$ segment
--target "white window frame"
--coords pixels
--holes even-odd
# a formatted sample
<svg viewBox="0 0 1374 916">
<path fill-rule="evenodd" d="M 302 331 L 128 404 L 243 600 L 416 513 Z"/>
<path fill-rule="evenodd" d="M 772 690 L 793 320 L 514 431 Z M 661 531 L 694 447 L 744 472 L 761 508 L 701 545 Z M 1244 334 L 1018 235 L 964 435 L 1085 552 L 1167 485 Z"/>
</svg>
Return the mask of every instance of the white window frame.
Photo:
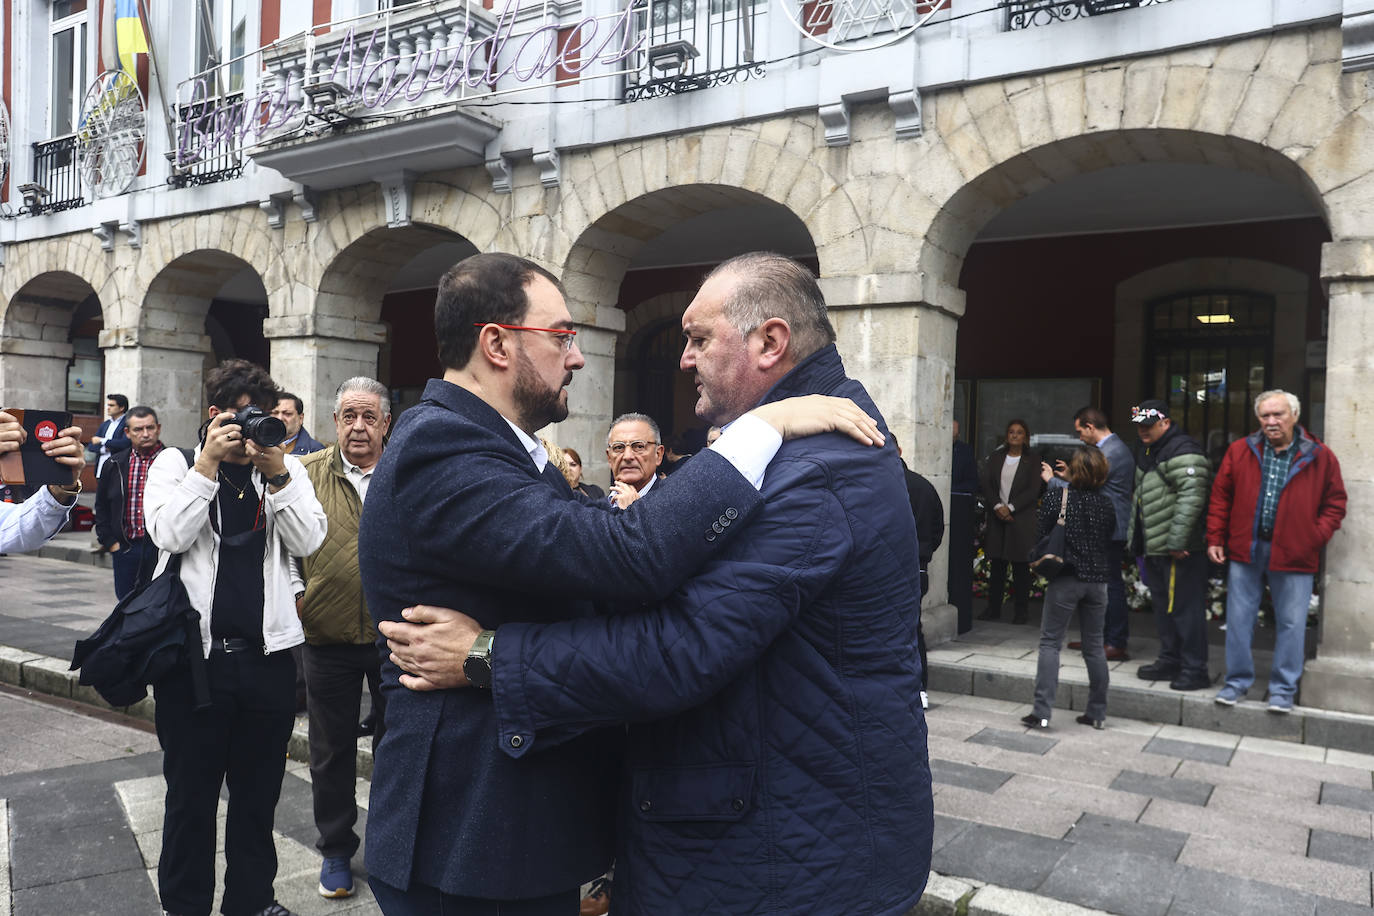
<svg viewBox="0 0 1374 916">
<path fill-rule="evenodd" d="M 92 7 L 98 7 L 96 0 L 88 0 L 87 9 L 54 21 L 51 1 L 45 4 L 44 15 L 48 22 L 47 43 L 49 81 L 45 99 L 47 140 L 74 134 L 81 117 L 81 109 L 85 94 L 94 74 L 95 31 L 92 27 Z M 54 97 L 58 83 L 56 68 L 55 40 L 58 35 L 69 30 L 74 31 L 74 43 L 71 106 L 71 122 L 67 130 L 59 132 L 55 123 Z"/>
<path fill-rule="evenodd" d="M 203 40 L 202 19 L 204 9 L 207 4 L 214 20 L 213 33 L 216 54 L 220 68 L 220 79 L 208 80 L 207 92 L 210 97 L 218 96 L 222 82 L 226 95 L 245 91 L 248 81 L 246 62 L 242 57 L 250 50 L 249 41 L 256 31 L 254 27 L 253 4 L 248 0 L 193 0 L 192 25 L 194 39 L 190 44 L 190 72 L 197 75 L 207 69 L 202 53 Z M 243 47 L 236 50 L 233 46 L 233 14 L 236 8 L 242 13 L 243 35 Z M 236 77 L 239 85 L 233 85 Z"/>
</svg>

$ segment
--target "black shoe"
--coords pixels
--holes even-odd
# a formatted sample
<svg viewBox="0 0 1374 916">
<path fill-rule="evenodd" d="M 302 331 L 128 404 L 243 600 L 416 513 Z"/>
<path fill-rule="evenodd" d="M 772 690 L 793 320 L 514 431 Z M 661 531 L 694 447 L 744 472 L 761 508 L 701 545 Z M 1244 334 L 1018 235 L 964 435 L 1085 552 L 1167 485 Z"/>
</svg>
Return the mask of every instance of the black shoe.
<svg viewBox="0 0 1374 916">
<path fill-rule="evenodd" d="M 1179 668 L 1156 662 L 1142 666 L 1138 671 L 1138 677 L 1145 680 L 1173 680 L 1179 676 Z"/>
<path fill-rule="evenodd" d="M 1169 686 L 1172 690 L 1187 691 L 1205 689 L 1211 687 L 1211 679 L 1206 673 L 1196 673 L 1192 674 L 1181 674 L 1172 679 Z"/>
<path fill-rule="evenodd" d="M 984 612 L 978 615 L 977 619 L 981 621 L 996 621 L 1000 620 L 1001 614 L 1001 608 L 988 607 Z"/>
<path fill-rule="evenodd" d="M 357 727 L 356 736 L 360 738 L 368 737 L 374 734 L 375 730 L 374 720 L 370 717 L 359 722 Z"/>
<path fill-rule="evenodd" d="M 1104 729 L 1104 720 L 1097 719 L 1093 719 L 1085 714 L 1076 717 L 1075 721 L 1081 725 L 1090 726 L 1098 730 Z"/>
<path fill-rule="evenodd" d="M 1015 625 L 1025 625 L 1028 621 L 1028 614 L 1027 610 L 1023 608 L 1019 608 L 1014 611 L 1012 622 Z"/>
<path fill-rule="evenodd" d="M 252 916 L 295 916 L 291 912 L 279 903 L 274 901 L 268 906 Z"/>
<path fill-rule="evenodd" d="M 1028 727 L 1038 729 L 1044 729 L 1048 728 L 1049 720 L 1035 715 L 1033 712 L 1021 718 L 1022 724 Z"/>
</svg>

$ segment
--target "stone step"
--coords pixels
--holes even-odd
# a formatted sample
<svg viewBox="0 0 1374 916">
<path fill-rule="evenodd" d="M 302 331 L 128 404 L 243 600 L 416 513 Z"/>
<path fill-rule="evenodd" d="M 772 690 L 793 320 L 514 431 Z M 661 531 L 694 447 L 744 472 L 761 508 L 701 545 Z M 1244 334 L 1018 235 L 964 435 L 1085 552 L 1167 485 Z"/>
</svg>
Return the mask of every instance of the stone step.
<svg viewBox="0 0 1374 916">
<path fill-rule="evenodd" d="M 1214 703 L 1215 689 L 1188 692 L 1171 690 L 1166 682 L 1149 682 L 1136 678 L 1137 662 L 1114 665 L 1108 696 L 1108 717 L 1120 717 L 1240 735 L 1331 747 L 1363 754 L 1374 753 L 1374 717 L 1297 706 L 1288 714 L 1269 713 L 1265 704 L 1248 700 L 1229 708 Z M 928 684 L 931 690 L 1026 703 L 1028 711 L 1034 694 L 1036 662 L 1034 658 L 965 657 L 956 662 L 937 658 L 941 651 L 932 649 Z M 1079 663 L 1062 666 L 1055 709 L 1080 712 L 1086 709 L 1088 688 L 1085 668 Z"/>
</svg>

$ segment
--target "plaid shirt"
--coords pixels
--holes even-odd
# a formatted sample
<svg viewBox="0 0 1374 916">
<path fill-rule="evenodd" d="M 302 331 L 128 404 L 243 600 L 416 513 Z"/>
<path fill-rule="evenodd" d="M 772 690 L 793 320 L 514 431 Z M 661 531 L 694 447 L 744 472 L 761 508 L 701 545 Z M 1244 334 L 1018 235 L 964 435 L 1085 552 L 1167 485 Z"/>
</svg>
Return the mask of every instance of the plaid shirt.
<svg viewBox="0 0 1374 916">
<path fill-rule="evenodd" d="M 144 537 L 146 533 L 143 505 L 144 492 L 147 481 L 149 469 L 153 461 L 165 446 L 158 440 L 145 458 L 137 449 L 130 449 L 130 456 L 123 525 L 124 534 L 127 539 L 134 540 Z"/>
<path fill-rule="evenodd" d="M 1259 533 L 1264 540 L 1271 540 L 1279 500 L 1287 479 L 1293 456 L 1297 451 L 1296 437 L 1282 453 L 1276 452 L 1267 438 L 1262 437 L 1261 458 L 1261 481 L 1258 512 L 1259 516 Z"/>
</svg>

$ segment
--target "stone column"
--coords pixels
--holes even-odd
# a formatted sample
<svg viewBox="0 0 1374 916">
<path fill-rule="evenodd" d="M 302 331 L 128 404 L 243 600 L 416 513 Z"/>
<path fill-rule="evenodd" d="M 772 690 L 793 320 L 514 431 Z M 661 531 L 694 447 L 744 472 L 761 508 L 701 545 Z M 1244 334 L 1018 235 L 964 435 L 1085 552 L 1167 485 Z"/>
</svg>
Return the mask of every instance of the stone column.
<svg viewBox="0 0 1374 916">
<path fill-rule="evenodd" d="M 305 426 L 320 442 L 331 443 L 336 439 L 333 418 L 333 408 L 337 387 L 348 378 L 361 375 L 376 378 L 378 371 L 378 352 L 386 336 L 385 324 L 349 318 L 303 315 L 270 318 L 264 321 L 263 334 L 270 340 L 272 375 L 279 386 L 300 396 L 305 403 Z"/>
<path fill-rule="evenodd" d="M 931 481 L 941 497 L 948 520 L 952 443 L 952 412 L 956 331 L 964 306 L 962 291 L 938 288 L 919 274 L 887 274 L 823 278 L 820 282 L 837 335 L 837 345 L 849 375 L 863 383 L 902 446 L 907 465 Z M 928 645 L 937 645 L 956 636 L 957 610 L 947 599 L 947 549 L 940 547 L 929 566 L 930 593 L 923 598 L 922 622 Z"/>
<path fill-rule="evenodd" d="M 1301 686 L 1302 705 L 1374 715 L 1374 616 L 1368 612 L 1374 598 L 1374 518 L 1369 511 L 1374 505 L 1374 407 L 1366 396 L 1374 385 L 1374 240 L 1328 242 L 1323 248 L 1322 275 L 1328 285 L 1329 319 L 1327 364 L 1326 441 L 1340 462 L 1348 499 L 1348 511 L 1340 529 L 1327 547 L 1324 569 L 1318 657 L 1307 665 Z"/>
<path fill-rule="evenodd" d="M 213 350 L 206 335 L 131 328 L 115 328 L 102 330 L 98 339 L 105 355 L 105 390 L 126 393 L 132 406 L 143 404 L 155 409 L 162 427 L 161 438 L 169 446 L 194 447 L 198 440 L 198 428 L 205 415 L 204 392 L 204 374 L 207 358 Z"/>
</svg>

